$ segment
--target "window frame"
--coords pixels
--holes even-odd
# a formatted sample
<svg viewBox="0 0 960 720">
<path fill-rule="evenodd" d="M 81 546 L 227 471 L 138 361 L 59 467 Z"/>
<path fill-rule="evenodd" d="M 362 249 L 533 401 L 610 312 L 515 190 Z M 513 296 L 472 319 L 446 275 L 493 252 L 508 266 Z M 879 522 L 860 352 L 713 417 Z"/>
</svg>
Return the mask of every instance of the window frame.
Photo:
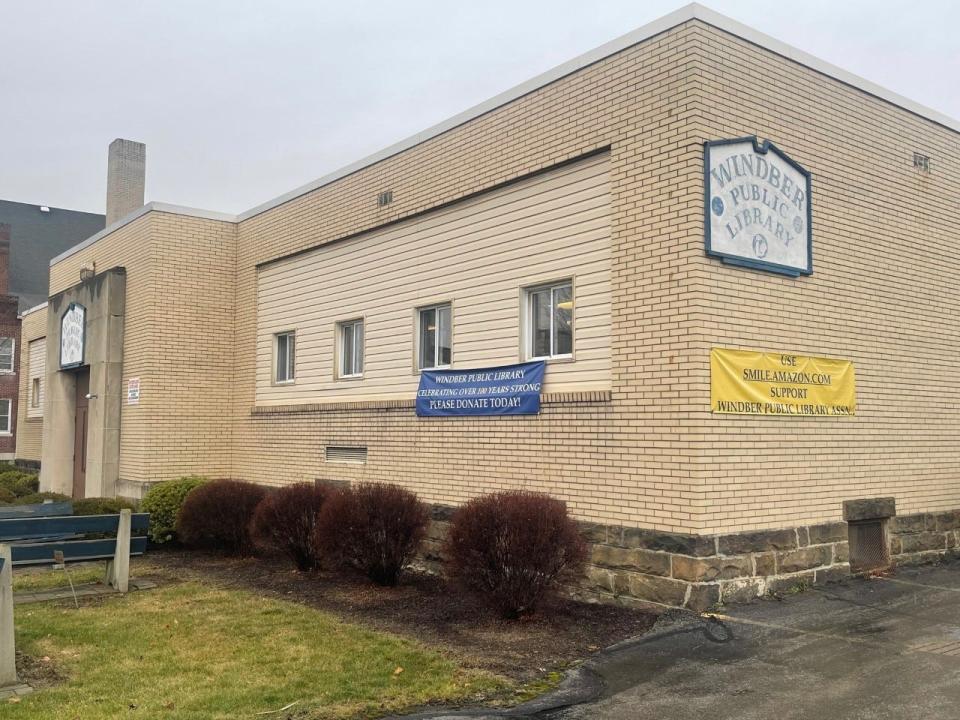
<svg viewBox="0 0 960 720">
<path fill-rule="evenodd" d="M 272 368 L 271 372 L 273 385 L 278 386 L 293 385 L 296 379 L 297 342 L 296 329 L 290 329 L 273 333 L 273 337 Z M 289 343 L 286 350 L 287 354 L 287 368 L 288 376 L 281 380 L 278 371 L 278 367 L 280 351 L 280 342 L 281 338 L 292 338 L 293 342 L 293 356 L 291 361 Z"/>
<path fill-rule="evenodd" d="M 0 337 L 0 341 L 9 340 L 11 345 L 10 356 L 10 367 L 8 368 L 0 367 L 0 374 L 14 374 L 16 367 L 16 337 Z"/>
<path fill-rule="evenodd" d="M 12 436 L 13 418 L 13 400 L 9 398 L 0 398 L 0 405 L 6 402 L 7 408 L 6 416 L 7 420 L 5 429 L 0 425 L 0 436 Z"/>
<path fill-rule="evenodd" d="M 336 380 L 354 381 L 363 379 L 366 365 L 366 319 L 364 315 L 337 322 L 335 334 L 336 339 L 334 376 Z M 361 325 L 360 362 L 360 372 L 344 373 L 344 354 L 345 331 L 349 326 L 353 335 L 354 348 L 353 353 L 354 362 L 356 359 L 356 325 Z"/>
<path fill-rule="evenodd" d="M 415 307 L 413 315 L 414 329 L 413 368 L 415 374 L 419 374 L 423 371 L 446 370 L 454 367 L 454 306 L 452 301 L 439 301 Z M 450 340 L 450 362 L 446 364 L 436 364 L 431 367 L 421 367 L 421 347 L 422 343 L 421 320 L 421 313 L 432 310 L 438 310 L 442 308 L 449 308 Z M 439 360 L 439 344 L 435 344 L 434 354 L 435 360 Z"/>
<path fill-rule="evenodd" d="M 560 362 L 574 362 L 576 353 L 576 282 L 574 276 L 567 276 L 550 281 L 524 286 L 521 290 L 521 357 L 526 361 L 544 361 L 549 363 Z M 559 354 L 553 354 L 555 339 L 553 305 L 553 299 L 555 290 L 569 285 L 571 299 L 573 303 L 570 325 L 571 343 L 571 349 L 569 353 Z M 549 289 L 551 306 L 550 315 L 550 355 L 535 355 L 534 350 L 534 331 L 532 294 Z"/>
<path fill-rule="evenodd" d="M 36 375 L 35 377 L 31 378 L 30 387 L 30 403 L 29 407 L 32 409 L 40 409 L 40 401 L 42 378 Z"/>
</svg>

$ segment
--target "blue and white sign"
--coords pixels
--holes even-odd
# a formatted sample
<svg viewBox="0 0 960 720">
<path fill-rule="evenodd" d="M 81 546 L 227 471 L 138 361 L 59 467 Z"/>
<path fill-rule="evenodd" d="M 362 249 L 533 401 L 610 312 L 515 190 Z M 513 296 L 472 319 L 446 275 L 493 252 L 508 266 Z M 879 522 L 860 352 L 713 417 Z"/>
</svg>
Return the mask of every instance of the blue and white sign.
<svg viewBox="0 0 960 720">
<path fill-rule="evenodd" d="M 60 368 L 67 368 L 78 367 L 84 363 L 85 347 L 85 307 L 76 303 L 71 303 L 61 317 L 60 340 Z"/>
<path fill-rule="evenodd" d="M 545 361 L 535 361 L 521 364 L 473 370 L 452 370 L 422 371 L 416 401 L 416 415 L 421 416 L 518 415 L 538 414 L 540 409 L 540 399 L 545 369 Z"/>
<path fill-rule="evenodd" d="M 759 143 L 756 137 L 706 142 L 704 162 L 706 252 L 729 263 L 795 276 L 812 274 L 811 201 L 811 174 L 769 142 Z"/>
</svg>

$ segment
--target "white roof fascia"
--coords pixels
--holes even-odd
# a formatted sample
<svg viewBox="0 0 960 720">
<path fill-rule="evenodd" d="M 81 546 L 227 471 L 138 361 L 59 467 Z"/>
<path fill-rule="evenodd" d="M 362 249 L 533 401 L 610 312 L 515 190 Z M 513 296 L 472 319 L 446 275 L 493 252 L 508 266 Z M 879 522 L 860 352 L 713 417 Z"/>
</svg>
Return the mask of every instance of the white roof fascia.
<svg viewBox="0 0 960 720">
<path fill-rule="evenodd" d="M 241 222 L 413 147 L 588 66 L 691 20 L 696 19 L 791 60 L 952 130 L 960 132 L 960 122 L 950 117 L 908 99 L 697 3 L 691 3 L 665 16 L 564 63 L 442 122 L 351 164 L 239 214 L 236 219 Z"/>
<path fill-rule="evenodd" d="M 28 315 L 46 308 L 49 302 L 45 301 L 41 303 L 25 310 L 17 316 L 21 319 Z"/>
<path fill-rule="evenodd" d="M 150 202 L 110 225 L 92 236 L 54 257 L 50 261 L 50 267 L 92 245 L 100 239 L 131 223 L 149 212 L 153 211 L 233 223 L 237 222 L 237 216 L 229 214 L 157 202 Z"/>
</svg>

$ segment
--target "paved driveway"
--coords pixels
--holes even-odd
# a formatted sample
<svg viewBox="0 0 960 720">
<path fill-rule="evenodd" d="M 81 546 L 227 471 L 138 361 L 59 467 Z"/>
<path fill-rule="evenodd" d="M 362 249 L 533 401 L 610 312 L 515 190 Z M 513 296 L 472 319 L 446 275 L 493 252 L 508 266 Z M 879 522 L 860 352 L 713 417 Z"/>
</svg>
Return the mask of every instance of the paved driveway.
<svg viewBox="0 0 960 720">
<path fill-rule="evenodd" d="M 734 609 L 722 617 L 723 625 L 706 626 L 693 620 L 664 629 L 610 656 L 595 668 L 606 683 L 599 701 L 534 716 L 556 720 L 652 719 L 785 720 L 795 718 L 833 720 L 955 720 L 960 717 L 960 563 L 928 568 L 901 570 L 889 579 L 857 580 L 810 590 L 779 601 L 764 601 Z"/>
<path fill-rule="evenodd" d="M 778 601 L 766 600 L 728 610 L 714 623 L 688 613 L 678 613 L 642 638 L 601 654 L 563 684 L 559 692 L 503 713 L 479 710 L 426 712 L 419 718 L 524 718 L 554 720 L 960 720 L 960 562 L 933 567 L 899 570 L 892 578 L 850 581 L 809 590 Z"/>
</svg>

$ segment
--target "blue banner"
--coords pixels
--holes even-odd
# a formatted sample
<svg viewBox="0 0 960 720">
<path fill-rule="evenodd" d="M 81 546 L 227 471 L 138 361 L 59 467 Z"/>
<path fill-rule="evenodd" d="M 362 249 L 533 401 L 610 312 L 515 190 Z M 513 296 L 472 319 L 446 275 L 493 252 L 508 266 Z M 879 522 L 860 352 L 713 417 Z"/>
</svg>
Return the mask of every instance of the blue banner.
<svg viewBox="0 0 960 720">
<path fill-rule="evenodd" d="M 538 414 L 540 409 L 540 397 L 545 368 L 544 360 L 485 369 L 422 371 L 416 401 L 416 415 L 421 416 L 510 415 Z"/>
</svg>

